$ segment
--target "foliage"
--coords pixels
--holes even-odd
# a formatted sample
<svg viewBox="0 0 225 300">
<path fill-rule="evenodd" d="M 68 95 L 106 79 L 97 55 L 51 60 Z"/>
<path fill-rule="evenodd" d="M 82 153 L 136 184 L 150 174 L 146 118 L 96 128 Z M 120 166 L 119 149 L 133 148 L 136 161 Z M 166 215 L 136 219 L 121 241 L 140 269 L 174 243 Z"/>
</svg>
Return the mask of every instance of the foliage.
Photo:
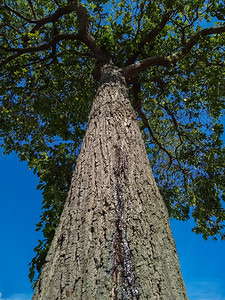
<svg viewBox="0 0 225 300">
<path fill-rule="evenodd" d="M 223 127 L 221 120 L 225 106 L 225 80 L 224 55 L 225 36 L 224 23 L 225 5 L 219 0 L 207 1 L 187 0 L 133 1 L 82 1 L 90 17 L 81 24 L 77 6 L 78 1 L 4 0 L 0 6 L 0 51 L 1 55 L 0 70 L 1 85 L 0 90 L 0 134 L 5 153 L 16 152 L 21 160 L 26 160 L 40 179 L 39 189 L 43 190 L 43 212 L 36 230 L 42 230 L 44 238 L 35 249 L 37 256 L 31 261 L 30 277 L 32 281 L 36 270 L 40 272 L 50 243 L 54 235 L 68 190 L 72 174 L 85 131 L 89 113 L 98 84 L 92 75 L 98 59 L 96 50 L 102 49 L 120 69 L 150 57 L 163 57 L 171 62 L 169 66 L 159 65 L 144 68 L 140 74 L 136 74 L 128 80 L 129 91 L 133 106 L 137 113 L 151 163 L 157 181 L 171 217 L 186 221 L 191 215 L 196 223 L 194 231 L 205 238 L 210 237 L 224 236 L 224 227 L 225 211 L 222 203 L 225 199 L 224 171 L 225 167 L 225 150 L 222 143 Z M 83 29 L 86 25 L 90 26 L 90 32 L 95 42 L 90 44 L 81 38 Z M 203 28 L 212 28 L 213 23 L 221 31 L 203 31 Z M 44 24 L 36 20 L 41 20 L 50 15 L 54 17 Z M 71 9 L 73 3 L 77 4 Z"/>
</svg>

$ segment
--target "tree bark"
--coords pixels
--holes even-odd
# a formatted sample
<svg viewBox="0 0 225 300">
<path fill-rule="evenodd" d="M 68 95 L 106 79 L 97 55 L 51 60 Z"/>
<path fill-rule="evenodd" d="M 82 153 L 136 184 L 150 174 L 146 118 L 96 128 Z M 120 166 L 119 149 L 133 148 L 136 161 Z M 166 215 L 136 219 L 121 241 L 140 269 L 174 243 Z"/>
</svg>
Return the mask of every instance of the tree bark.
<svg viewBox="0 0 225 300">
<path fill-rule="evenodd" d="M 58 229 L 51 245 L 39 282 L 32 299 L 36 300 L 60 300 L 64 299 L 83 300 L 105 300 L 158 299 L 173 300 L 188 299 L 181 273 L 175 245 L 171 232 L 167 210 L 156 185 L 150 166 L 135 114 L 129 100 L 124 79 L 119 70 L 110 66 L 104 70 L 89 119 L 86 133 L 72 180 L 71 186 Z"/>
</svg>

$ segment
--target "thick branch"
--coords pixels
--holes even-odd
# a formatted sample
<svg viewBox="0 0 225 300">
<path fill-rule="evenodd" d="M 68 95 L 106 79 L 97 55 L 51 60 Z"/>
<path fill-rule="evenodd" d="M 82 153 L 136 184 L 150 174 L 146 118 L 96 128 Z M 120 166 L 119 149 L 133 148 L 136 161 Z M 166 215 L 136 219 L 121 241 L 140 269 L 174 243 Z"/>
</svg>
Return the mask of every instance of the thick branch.
<svg viewBox="0 0 225 300">
<path fill-rule="evenodd" d="M 218 27 L 212 27 L 206 28 L 197 33 L 192 37 L 189 40 L 185 45 L 182 51 L 182 54 L 185 55 L 190 52 L 193 47 L 198 43 L 201 38 L 207 36 L 207 35 L 216 34 L 224 33 L 225 31 L 225 26 L 222 26 Z"/>
<path fill-rule="evenodd" d="M 146 69 L 153 66 L 163 66 L 167 67 L 170 66 L 171 62 L 171 59 L 166 57 L 152 57 L 145 59 L 130 65 L 130 66 L 123 68 L 122 73 L 129 82 L 129 79 L 133 77 L 137 74 Z"/>
<path fill-rule="evenodd" d="M 58 19 L 67 14 L 69 14 L 74 11 L 78 11 L 77 10 L 78 5 L 77 2 L 74 2 L 64 7 L 59 7 L 54 13 L 47 16 L 39 20 L 35 20 L 36 26 L 35 25 L 31 32 L 35 32 L 37 30 L 42 26 L 46 24 L 52 22 L 50 23 L 55 23 Z"/>
<path fill-rule="evenodd" d="M 181 59 L 190 52 L 193 47 L 199 43 L 200 39 L 206 36 L 213 34 L 218 34 L 225 33 L 225 26 L 222 26 L 218 27 L 212 27 L 206 28 L 197 33 L 190 38 L 181 50 L 181 51 L 175 53 L 170 56 L 171 59 L 173 63 L 175 63 Z"/>
<path fill-rule="evenodd" d="M 75 11 L 76 11 L 78 23 L 79 28 L 78 31 L 79 40 L 83 42 L 90 50 L 95 56 L 99 62 L 108 62 L 110 59 L 109 55 L 107 54 L 105 50 L 103 50 L 92 35 L 90 31 L 89 16 L 86 9 L 83 5 L 79 4 L 76 2 L 74 2 L 74 7 L 76 7 Z"/>
</svg>

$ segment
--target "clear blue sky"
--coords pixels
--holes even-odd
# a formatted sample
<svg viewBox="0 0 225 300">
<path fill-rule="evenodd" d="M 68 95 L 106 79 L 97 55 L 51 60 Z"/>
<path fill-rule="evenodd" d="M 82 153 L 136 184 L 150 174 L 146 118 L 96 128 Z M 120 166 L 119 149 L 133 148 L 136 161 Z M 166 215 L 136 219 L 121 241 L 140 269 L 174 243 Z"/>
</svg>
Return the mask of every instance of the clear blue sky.
<svg viewBox="0 0 225 300">
<path fill-rule="evenodd" d="M 18 161 L 16 155 L 2 156 L 0 153 L 0 193 L 1 197 L 0 206 L 0 222 L 1 236 L 0 259 L 0 300 L 30 300 L 32 295 L 30 284 L 28 277 L 28 264 L 34 255 L 33 248 L 37 245 L 37 241 L 41 234 L 35 231 L 35 224 L 38 222 L 41 211 L 41 203 L 42 199 L 41 192 L 36 190 L 38 179 L 28 168 L 26 164 Z M 225 242 L 220 242 L 205 241 L 191 232 L 191 222 L 182 222 L 172 221 L 172 227 L 173 233 L 177 246 L 183 276 L 186 284 L 188 295 L 190 300 L 225 300 L 225 261 L 224 256 Z"/>
</svg>

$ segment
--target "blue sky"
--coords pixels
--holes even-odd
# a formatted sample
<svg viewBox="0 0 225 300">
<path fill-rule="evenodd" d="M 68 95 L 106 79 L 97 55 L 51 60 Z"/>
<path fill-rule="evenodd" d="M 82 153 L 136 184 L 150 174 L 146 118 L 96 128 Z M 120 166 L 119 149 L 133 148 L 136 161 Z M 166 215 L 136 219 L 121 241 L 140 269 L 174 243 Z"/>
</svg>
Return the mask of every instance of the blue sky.
<svg viewBox="0 0 225 300">
<path fill-rule="evenodd" d="M 0 259 L 0 300 L 30 300 L 32 296 L 32 292 L 28 276 L 28 264 L 33 257 L 33 249 L 37 244 L 37 240 L 41 237 L 39 233 L 35 231 L 35 224 L 38 222 L 41 211 L 41 203 L 42 199 L 41 192 L 36 190 L 38 179 L 29 169 L 25 163 L 19 162 L 15 154 L 4 156 L 0 155 L 0 193 L 1 197 L 0 206 L 0 220 L 1 236 Z M 225 266 L 224 254 L 225 242 L 221 242 L 205 241 L 200 237 L 191 232 L 192 222 L 185 222 L 172 221 L 172 230 L 176 243 L 180 261 L 182 273 L 186 284 L 188 295 L 190 300 L 225 300 L 225 278 L 224 274 Z"/>
<path fill-rule="evenodd" d="M 17 156 L 13 154 L 6 156 L 0 155 L 0 193 L 1 197 L 0 206 L 0 230 L 1 236 L 0 259 L 0 300 L 30 300 L 32 293 L 28 276 L 28 264 L 33 257 L 33 249 L 37 244 L 37 240 L 41 237 L 40 233 L 35 231 L 35 225 L 38 221 L 41 210 L 41 203 L 42 199 L 41 192 L 36 190 L 38 179 L 29 169 L 26 164 L 18 161 Z"/>
</svg>

